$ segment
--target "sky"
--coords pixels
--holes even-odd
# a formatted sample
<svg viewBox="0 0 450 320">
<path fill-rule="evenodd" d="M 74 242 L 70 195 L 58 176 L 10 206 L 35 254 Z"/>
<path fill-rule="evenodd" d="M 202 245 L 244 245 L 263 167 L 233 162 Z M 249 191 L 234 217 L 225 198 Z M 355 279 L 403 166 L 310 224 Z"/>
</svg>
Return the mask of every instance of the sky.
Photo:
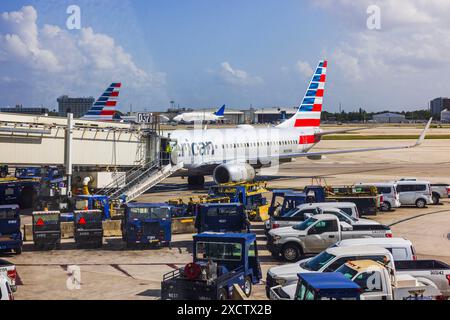
<svg viewBox="0 0 450 320">
<path fill-rule="evenodd" d="M 225 104 L 232 108 L 295 106 L 300 103 L 313 70 L 320 59 L 328 59 L 327 81 L 324 102 L 324 109 L 333 113 L 340 109 L 351 111 L 363 108 L 368 111 L 425 109 L 432 98 L 450 95 L 450 1 L 446 0 L 310 0 L 165 0 L 69 0 L 1 0 L 0 8 L 0 107 L 13 105 L 57 107 L 56 98 L 61 95 L 98 97 L 111 82 L 122 82 L 119 106 L 121 111 L 165 110 L 173 100 L 182 107 L 205 108 Z M 68 29 L 66 22 L 72 17 L 66 11 L 71 4 L 80 7 L 80 29 Z M 368 22 L 374 21 L 373 4 L 380 10 L 377 28 L 368 27 Z"/>
</svg>

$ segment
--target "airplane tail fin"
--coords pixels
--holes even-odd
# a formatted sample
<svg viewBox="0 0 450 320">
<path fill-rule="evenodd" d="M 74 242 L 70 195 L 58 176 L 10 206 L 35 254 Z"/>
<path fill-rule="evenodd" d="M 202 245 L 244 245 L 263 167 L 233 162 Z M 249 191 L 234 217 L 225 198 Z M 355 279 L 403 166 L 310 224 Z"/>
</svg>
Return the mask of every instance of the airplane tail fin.
<svg viewBox="0 0 450 320">
<path fill-rule="evenodd" d="M 225 105 L 221 105 L 223 106 L 219 108 L 214 114 L 214 115 L 219 116 L 223 116 L 224 114 L 225 109 Z"/>
<path fill-rule="evenodd" d="M 80 119 L 88 120 L 105 121 L 112 121 L 114 117 L 116 111 L 116 107 L 119 94 L 119 91 L 121 87 L 121 83 L 112 83 L 103 93 L 96 101 L 89 111 Z"/>
<path fill-rule="evenodd" d="M 303 99 L 302 102 L 294 116 L 277 126 L 281 128 L 294 127 L 298 128 L 301 127 L 320 127 L 320 122 L 326 77 L 327 65 L 327 60 L 319 61 L 319 63 L 310 82 Z"/>
</svg>

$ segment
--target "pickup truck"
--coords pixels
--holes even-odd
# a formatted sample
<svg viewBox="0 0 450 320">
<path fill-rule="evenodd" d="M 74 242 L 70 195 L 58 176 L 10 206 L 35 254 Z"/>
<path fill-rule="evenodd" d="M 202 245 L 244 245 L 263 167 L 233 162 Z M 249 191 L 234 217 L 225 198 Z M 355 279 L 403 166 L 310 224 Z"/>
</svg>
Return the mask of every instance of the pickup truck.
<svg viewBox="0 0 450 320">
<path fill-rule="evenodd" d="M 364 300 L 418 300 L 435 298 L 440 295 L 440 291 L 428 284 L 420 281 L 416 278 L 407 274 L 396 274 L 395 270 L 381 263 L 370 260 L 360 260 L 358 261 L 349 261 L 336 270 L 335 274 L 342 274 L 345 278 L 350 280 L 360 287 L 361 291 L 359 299 Z M 300 280 L 299 283 L 283 287 L 279 286 L 273 287 L 270 292 L 271 299 L 278 300 L 287 300 L 292 299 L 300 301 L 305 294 Z M 322 273 L 325 279 L 329 273 Z"/>
<path fill-rule="evenodd" d="M 431 186 L 432 196 L 433 205 L 434 203 L 436 205 L 440 203 L 440 199 L 443 198 L 448 198 L 450 193 L 450 185 L 446 183 L 437 183 L 433 184 L 432 182 Z"/>
<path fill-rule="evenodd" d="M 271 288 L 277 285 L 285 286 L 296 282 L 298 273 L 334 272 L 338 268 L 349 260 L 363 260 L 370 259 L 376 261 L 393 261 L 393 256 L 388 250 L 380 246 L 362 245 L 346 247 L 332 247 L 328 248 L 319 254 L 312 258 L 305 259 L 295 263 L 272 267 L 268 270 L 266 278 L 266 293 L 269 298 L 270 288 Z"/>
<path fill-rule="evenodd" d="M 344 221 L 339 221 L 337 216 L 329 214 L 318 214 L 294 226 L 274 229 L 269 232 L 267 238 L 267 247 L 274 257 L 282 256 L 287 261 L 291 262 L 298 261 L 303 255 L 318 253 L 324 250 L 335 243 L 344 239 L 359 238 L 375 238 L 392 237 L 392 232 L 389 227 L 380 224 L 366 225 L 351 225 Z"/>
<path fill-rule="evenodd" d="M 285 215 L 276 217 L 274 216 L 269 219 L 265 227 L 267 235 L 269 230 L 282 227 L 293 226 L 309 218 L 314 215 L 321 214 L 332 214 L 338 217 L 339 221 L 343 221 L 353 226 L 358 226 L 379 224 L 378 222 L 368 219 L 362 219 L 350 215 L 338 206 L 342 203 L 320 203 L 323 205 L 307 204 L 299 206 L 298 210 Z M 356 204 L 349 202 L 347 207 L 345 207 L 346 211 L 353 209 L 357 212 Z M 336 207 L 332 206 L 335 204 Z"/>
<path fill-rule="evenodd" d="M 17 288 L 16 283 L 16 274 L 17 276 L 16 270 L 16 266 L 8 261 L 3 259 L 0 259 L 0 277 L 4 277 L 8 282 L 13 292 L 15 292 Z"/>
</svg>

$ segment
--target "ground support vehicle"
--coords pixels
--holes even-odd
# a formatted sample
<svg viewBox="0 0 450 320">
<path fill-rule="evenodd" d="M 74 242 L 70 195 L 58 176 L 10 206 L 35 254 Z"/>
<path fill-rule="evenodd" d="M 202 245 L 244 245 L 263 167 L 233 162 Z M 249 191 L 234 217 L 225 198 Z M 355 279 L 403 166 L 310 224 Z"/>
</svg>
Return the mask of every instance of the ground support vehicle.
<svg viewBox="0 0 450 320">
<path fill-rule="evenodd" d="M 212 203 L 208 204 L 203 204 L 199 205 L 197 215 L 195 221 L 195 226 L 198 233 L 207 232 L 220 232 L 224 233 L 231 232 L 250 232 L 250 223 L 248 220 L 248 216 L 244 209 L 244 206 L 240 203 Z"/>
<path fill-rule="evenodd" d="M 356 204 L 358 208 L 360 215 L 374 215 L 377 213 L 383 202 L 383 197 L 377 193 L 377 187 L 371 186 L 367 186 L 363 187 L 359 186 L 328 186 L 325 188 L 326 192 L 326 197 L 327 201 L 344 202 L 352 202 Z"/>
<path fill-rule="evenodd" d="M 285 287 L 277 286 L 270 289 L 270 299 L 275 300 L 356 300 L 360 299 L 361 288 L 358 284 L 344 276 L 343 274 L 335 272 L 327 272 L 325 273 L 300 273 L 297 275 L 298 279 L 298 283 Z"/>
<path fill-rule="evenodd" d="M 268 192 L 265 182 L 244 182 L 242 183 L 230 183 L 213 186 L 209 189 L 209 197 L 213 198 L 218 197 L 228 197 L 231 202 L 239 202 L 243 204 L 246 212 L 250 220 L 255 221 L 264 221 L 268 219 L 268 207 L 267 201 L 263 194 Z"/>
<path fill-rule="evenodd" d="M 44 249 L 59 248 L 61 241 L 61 217 L 59 211 L 36 211 L 32 213 L 32 220 L 33 238 L 34 244 L 37 249 Z"/>
<path fill-rule="evenodd" d="M 395 182 L 385 182 L 383 183 L 373 183 L 369 184 L 361 183 L 355 186 L 357 186 L 365 188 L 376 187 L 378 194 L 382 196 L 382 201 L 379 208 L 383 211 L 390 211 L 401 206 L 399 194 L 398 194 Z"/>
<path fill-rule="evenodd" d="M 77 195 L 75 198 L 75 210 L 100 210 L 102 213 L 102 220 L 112 219 L 112 204 L 108 196 L 102 195 Z"/>
<path fill-rule="evenodd" d="M 239 285 L 248 298 L 252 293 L 252 285 L 258 283 L 261 279 L 261 270 L 258 257 L 256 235 L 251 233 L 202 233 L 193 236 L 193 262 L 188 264 L 183 268 L 164 274 L 161 286 L 161 298 L 175 300 L 222 300 L 229 299 L 232 295 L 234 284 Z"/>
<path fill-rule="evenodd" d="M 274 190 L 272 196 L 271 204 L 269 208 L 269 217 L 289 215 L 289 213 L 295 210 L 299 206 L 306 203 L 325 202 L 325 191 L 324 187 L 320 186 L 315 186 L 306 186 L 302 192 L 295 192 L 291 190 L 287 189 Z"/>
<path fill-rule="evenodd" d="M 102 212 L 99 210 L 74 210 L 74 236 L 75 242 L 78 248 L 90 247 L 94 247 L 99 248 L 102 246 L 103 232 L 102 219 Z"/>
<path fill-rule="evenodd" d="M 6 260 L 2 259 L 0 259 L 0 278 L 2 278 L 6 280 L 10 287 L 13 292 L 17 291 L 16 280 L 17 274 L 16 267 L 14 264 Z"/>
<path fill-rule="evenodd" d="M 135 245 L 165 245 L 169 246 L 171 241 L 172 233 L 171 206 L 165 203 L 147 203 L 131 202 L 125 205 L 124 217 L 122 221 L 122 236 L 128 247 L 131 247 Z"/>
<path fill-rule="evenodd" d="M 8 251 L 12 250 L 17 254 L 21 254 L 22 250 L 22 244 L 23 244 L 21 228 L 21 222 L 19 210 L 19 206 L 14 204 L 15 205 L 0 205 L 0 251 Z"/>
<path fill-rule="evenodd" d="M 207 203 L 230 203 L 230 197 L 214 197 L 212 198 L 207 195 L 202 195 L 195 197 L 190 197 L 186 203 L 182 198 L 177 198 L 171 199 L 167 202 L 172 208 L 172 217 L 176 218 L 179 217 L 195 217 L 197 214 L 199 205 Z"/>
<path fill-rule="evenodd" d="M 267 237 L 267 246 L 272 255 L 276 257 L 280 255 L 286 260 L 291 262 L 298 261 L 302 256 L 320 252 L 335 243 L 344 239 L 371 237 L 392 237 L 392 232 L 389 227 L 379 224 L 357 226 L 353 226 L 343 221 L 339 221 L 337 216 L 329 214 L 320 214 L 314 216 L 295 226 L 273 229 L 269 233 Z"/>
<path fill-rule="evenodd" d="M 22 210 L 23 209 L 34 208 L 37 203 L 41 185 L 39 179 L 33 179 L 19 180 L 15 178 L 6 178 L 4 179 L 0 179 L 0 205 L 13 204 L 18 204 Z"/>
</svg>

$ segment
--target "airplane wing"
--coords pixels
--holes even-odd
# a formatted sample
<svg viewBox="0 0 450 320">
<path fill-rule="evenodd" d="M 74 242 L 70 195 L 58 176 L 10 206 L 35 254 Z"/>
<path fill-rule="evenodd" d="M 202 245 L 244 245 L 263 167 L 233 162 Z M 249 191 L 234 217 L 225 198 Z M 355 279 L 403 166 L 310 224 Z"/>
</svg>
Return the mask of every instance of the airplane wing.
<svg viewBox="0 0 450 320">
<path fill-rule="evenodd" d="M 355 131 L 366 130 L 372 129 L 377 127 L 379 126 L 372 126 L 370 127 L 365 127 L 346 129 L 334 130 L 321 132 L 314 134 L 317 136 L 322 136 L 334 134 L 345 133 Z"/>
<path fill-rule="evenodd" d="M 385 150 L 393 150 L 408 149 L 413 148 L 418 146 L 422 143 L 431 124 L 432 118 L 430 118 L 424 129 L 419 137 L 415 143 L 413 144 L 401 146 L 385 147 L 363 148 L 348 149 L 340 150 L 332 150 L 313 152 L 294 153 L 290 154 L 284 155 L 284 157 L 300 157 L 317 156 L 335 154 L 355 153 L 360 152 L 378 151 Z"/>
</svg>

